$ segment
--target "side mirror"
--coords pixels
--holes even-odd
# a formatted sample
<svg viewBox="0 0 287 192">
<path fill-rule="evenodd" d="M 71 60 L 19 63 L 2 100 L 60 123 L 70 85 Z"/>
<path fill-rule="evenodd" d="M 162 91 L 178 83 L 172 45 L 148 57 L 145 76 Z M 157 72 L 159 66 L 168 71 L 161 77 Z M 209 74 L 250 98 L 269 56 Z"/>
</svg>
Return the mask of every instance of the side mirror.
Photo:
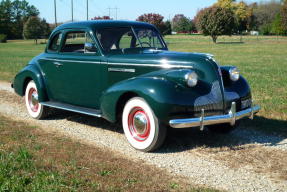
<svg viewBox="0 0 287 192">
<path fill-rule="evenodd" d="M 96 53 L 97 52 L 97 48 L 96 48 L 95 44 L 91 43 L 85 43 L 84 45 L 85 53 Z"/>
</svg>

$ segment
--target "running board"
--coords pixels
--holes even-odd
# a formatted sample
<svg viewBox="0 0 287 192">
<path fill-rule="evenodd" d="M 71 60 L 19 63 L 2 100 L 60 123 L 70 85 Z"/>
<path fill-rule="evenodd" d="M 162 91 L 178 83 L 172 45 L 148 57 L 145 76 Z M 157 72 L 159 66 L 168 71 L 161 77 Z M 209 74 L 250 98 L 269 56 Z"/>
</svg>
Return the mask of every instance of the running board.
<svg viewBox="0 0 287 192">
<path fill-rule="evenodd" d="M 73 105 L 58 102 L 54 102 L 50 101 L 48 102 L 42 102 L 40 103 L 44 106 L 48 106 L 48 107 L 60 109 L 74 112 L 79 113 L 96 117 L 102 117 L 101 112 L 100 110 L 93 109 L 89 108 L 81 107 Z"/>
</svg>

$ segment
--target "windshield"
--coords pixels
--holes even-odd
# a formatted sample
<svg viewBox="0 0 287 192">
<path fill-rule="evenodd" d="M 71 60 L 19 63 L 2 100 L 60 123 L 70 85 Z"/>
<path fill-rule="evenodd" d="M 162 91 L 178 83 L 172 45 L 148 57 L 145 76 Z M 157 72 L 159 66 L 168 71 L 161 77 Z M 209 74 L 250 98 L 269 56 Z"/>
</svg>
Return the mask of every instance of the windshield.
<svg viewBox="0 0 287 192">
<path fill-rule="evenodd" d="M 113 28 L 105 28 L 97 30 L 97 37 L 102 47 L 105 52 L 109 52 L 114 51 L 126 49 L 142 48 L 159 49 L 166 49 L 165 44 L 164 44 L 160 35 L 155 29 L 143 28 L 136 28 L 132 29 L 131 27 L 117 27 Z"/>
</svg>

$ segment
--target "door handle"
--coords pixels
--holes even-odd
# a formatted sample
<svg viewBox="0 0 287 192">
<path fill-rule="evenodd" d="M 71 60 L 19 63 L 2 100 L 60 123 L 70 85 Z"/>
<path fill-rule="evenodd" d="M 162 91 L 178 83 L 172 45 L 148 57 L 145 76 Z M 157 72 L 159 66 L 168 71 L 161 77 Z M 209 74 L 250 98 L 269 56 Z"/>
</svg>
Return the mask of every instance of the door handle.
<svg viewBox="0 0 287 192">
<path fill-rule="evenodd" d="M 64 65 L 58 62 L 54 62 L 54 65 L 56 65 L 56 67 L 60 67 Z"/>
</svg>

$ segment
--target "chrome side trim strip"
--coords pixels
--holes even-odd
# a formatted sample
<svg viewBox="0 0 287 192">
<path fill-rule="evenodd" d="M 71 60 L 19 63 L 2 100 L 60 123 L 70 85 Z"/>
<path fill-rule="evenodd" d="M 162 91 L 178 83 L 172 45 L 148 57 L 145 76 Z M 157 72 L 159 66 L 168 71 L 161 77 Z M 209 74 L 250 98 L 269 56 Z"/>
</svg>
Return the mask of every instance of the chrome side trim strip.
<svg viewBox="0 0 287 192">
<path fill-rule="evenodd" d="M 43 60 L 53 61 L 58 62 L 69 62 L 84 63 L 88 63 L 101 64 L 101 62 L 99 61 L 86 61 L 72 60 L 64 60 L 58 59 L 44 58 L 40 58 Z"/>
<path fill-rule="evenodd" d="M 188 68 L 192 69 L 193 67 L 194 66 L 182 65 L 164 64 L 156 64 L 138 63 L 139 64 L 133 63 L 109 63 L 97 61 L 88 61 L 70 60 L 53 59 L 49 58 L 42 58 L 42 60 L 45 60 L 59 62 L 68 62 L 85 63 L 102 64 L 114 65 L 119 66 L 136 66 L 140 67 L 144 66 L 149 67 L 157 67 L 169 69 L 170 68 Z"/>
<path fill-rule="evenodd" d="M 108 71 L 111 72 L 127 72 L 134 73 L 135 71 L 135 69 L 131 69 L 119 68 L 108 68 Z"/>
<path fill-rule="evenodd" d="M 159 67 L 168 69 L 171 68 L 193 68 L 193 66 L 182 65 L 178 65 L 162 64 L 142 64 L 144 63 L 140 64 L 142 63 L 137 64 L 131 63 L 108 63 L 108 65 L 126 66 L 137 66 L 142 67 L 140 66 L 153 67 Z"/>
<path fill-rule="evenodd" d="M 204 112 L 202 112 L 201 117 L 198 118 L 182 119 L 169 120 L 169 125 L 173 128 L 183 128 L 200 127 L 201 130 L 203 130 L 203 126 L 207 125 L 220 124 L 225 123 L 229 123 L 233 126 L 237 120 L 247 117 L 252 118 L 255 113 L 259 112 L 260 108 L 261 107 L 257 105 L 253 106 L 253 104 L 250 108 L 237 112 L 236 111 L 236 103 L 234 102 L 233 101 L 231 109 L 229 113 L 224 115 L 206 116 L 204 116 Z"/>
<path fill-rule="evenodd" d="M 69 111 L 79 113 L 96 117 L 102 117 L 101 112 L 100 110 L 93 109 L 81 107 L 68 104 L 56 102 L 52 102 L 51 101 L 47 102 L 42 102 L 39 104 L 53 108 L 55 108 Z"/>
</svg>

